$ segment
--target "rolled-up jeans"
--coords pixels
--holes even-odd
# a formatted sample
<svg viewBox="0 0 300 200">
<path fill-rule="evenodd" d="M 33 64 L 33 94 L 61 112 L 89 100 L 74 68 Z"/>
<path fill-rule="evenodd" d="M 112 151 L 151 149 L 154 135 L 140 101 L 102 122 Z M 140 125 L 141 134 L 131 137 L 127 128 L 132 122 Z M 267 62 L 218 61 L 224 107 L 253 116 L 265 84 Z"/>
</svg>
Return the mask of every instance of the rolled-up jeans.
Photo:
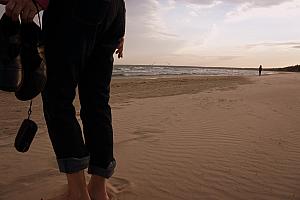
<svg viewBox="0 0 300 200">
<path fill-rule="evenodd" d="M 74 18 L 71 13 L 66 9 L 73 10 L 66 5 L 59 4 L 54 0 L 50 2 L 48 11 L 44 15 L 44 35 L 45 53 L 47 68 L 48 78 L 46 86 L 42 94 L 44 114 L 48 129 L 49 134 L 57 159 L 60 171 L 66 173 L 74 173 L 87 168 L 89 173 L 107 178 L 111 177 L 114 171 L 116 164 L 113 154 L 113 135 L 111 109 L 109 104 L 110 92 L 110 87 L 113 65 L 113 54 L 117 46 L 118 39 L 115 34 L 105 34 L 103 26 L 98 24 L 87 24 Z M 83 132 L 77 119 L 76 112 L 73 102 L 76 95 L 77 87 L 80 101 L 80 116 L 83 126 Z M 115 27 L 110 29 L 115 31 L 119 28 Z M 121 23 L 113 23 L 116 25 Z"/>
</svg>

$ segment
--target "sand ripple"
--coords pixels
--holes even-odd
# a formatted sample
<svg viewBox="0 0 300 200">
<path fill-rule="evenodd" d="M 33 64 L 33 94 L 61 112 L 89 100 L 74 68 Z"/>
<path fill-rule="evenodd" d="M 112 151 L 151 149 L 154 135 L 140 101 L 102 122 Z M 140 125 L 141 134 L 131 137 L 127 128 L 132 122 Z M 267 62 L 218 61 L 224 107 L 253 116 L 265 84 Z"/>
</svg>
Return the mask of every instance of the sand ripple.
<svg viewBox="0 0 300 200">
<path fill-rule="evenodd" d="M 300 154 L 299 119 L 295 119 L 295 114 L 300 116 L 298 110 L 294 110 L 294 115 L 287 108 L 282 108 L 281 99 L 272 98 L 272 105 L 270 99 L 261 92 L 262 97 L 255 96 L 255 88 L 248 85 L 246 94 L 243 88 L 234 91 L 226 91 L 218 93 L 193 95 L 185 95 L 160 99 L 159 104 L 155 103 L 156 99 L 137 101 L 117 112 L 119 116 L 115 123 L 126 129 L 117 129 L 121 139 L 117 146 L 117 152 L 119 163 L 118 174 L 127 178 L 132 183 L 132 191 L 136 191 L 136 196 L 126 194 L 119 199 L 162 199 L 166 200 L 183 199 L 190 199 L 247 200 L 252 199 L 267 200 L 300 199 Z M 127 126 L 125 121 L 119 120 L 126 116 L 134 123 Z M 295 109 L 299 107 L 300 102 L 293 101 Z M 255 98 L 260 98 L 260 102 L 255 102 Z"/>
</svg>

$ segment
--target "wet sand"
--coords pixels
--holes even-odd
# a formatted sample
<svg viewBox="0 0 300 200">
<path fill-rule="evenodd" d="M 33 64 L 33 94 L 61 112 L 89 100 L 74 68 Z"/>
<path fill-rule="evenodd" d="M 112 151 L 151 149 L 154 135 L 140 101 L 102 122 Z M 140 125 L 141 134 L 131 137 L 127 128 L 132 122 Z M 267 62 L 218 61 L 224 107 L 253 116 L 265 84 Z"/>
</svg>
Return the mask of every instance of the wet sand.
<svg viewBox="0 0 300 200">
<path fill-rule="evenodd" d="M 183 199 L 196 200 L 247 200 L 251 199 L 264 200 L 300 199 L 300 74 L 291 73 L 257 77 L 203 77 L 139 78 L 114 78 L 112 85 L 112 103 L 115 137 L 115 155 L 118 162 L 116 172 L 109 182 L 109 188 L 113 199 L 128 200 L 152 200 L 156 199 L 167 200 L 179 200 Z M 26 116 L 28 104 L 17 102 L 12 94 L 0 92 L 0 125 L 1 129 L 0 142 L 0 200 L 35 199 L 50 199 L 59 195 L 65 191 L 65 176 L 59 173 L 42 115 L 40 98 L 35 100 L 33 111 L 33 119 L 38 122 L 39 131 L 28 153 L 24 154 L 17 153 L 13 147 L 14 137 L 19 125 Z"/>
</svg>

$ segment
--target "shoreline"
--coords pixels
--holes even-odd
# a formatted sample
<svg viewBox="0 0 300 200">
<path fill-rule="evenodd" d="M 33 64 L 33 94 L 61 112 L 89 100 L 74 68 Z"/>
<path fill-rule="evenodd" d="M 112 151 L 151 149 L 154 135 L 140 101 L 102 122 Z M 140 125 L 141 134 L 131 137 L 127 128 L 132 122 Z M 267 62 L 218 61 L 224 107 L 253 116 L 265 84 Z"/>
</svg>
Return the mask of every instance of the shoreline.
<svg viewBox="0 0 300 200">
<path fill-rule="evenodd" d="M 238 68 L 225 68 L 203 67 L 189 67 L 167 66 L 151 66 L 143 65 L 145 66 L 135 65 L 119 65 L 114 67 L 113 73 L 113 77 L 132 76 L 161 76 L 184 75 L 188 75 L 195 76 L 193 75 L 206 76 L 240 76 L 255 75 L 258 73 L 258 69 L 252 68 L 253 69 L 245 68 L 242 69 Z M 272 74 L 277 73 L 276 71 L 264 70 L 264 74 Z"/>
</svg>

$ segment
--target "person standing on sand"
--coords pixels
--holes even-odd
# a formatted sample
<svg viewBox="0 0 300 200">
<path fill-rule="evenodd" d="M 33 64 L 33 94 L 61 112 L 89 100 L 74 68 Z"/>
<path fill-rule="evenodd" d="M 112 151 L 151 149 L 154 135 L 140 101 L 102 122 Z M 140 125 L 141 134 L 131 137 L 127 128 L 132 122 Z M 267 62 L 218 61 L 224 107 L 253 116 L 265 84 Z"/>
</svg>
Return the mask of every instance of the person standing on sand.
<svg viewBox="0 0 300 200">
<path fill-rule="evenodd" d="M 62 1 L 50 0 L 49 5 L 47 0 L 37 0 L 40 10 L 44 9 L 43 20 L 43 41 L 45 48 L 45 55 L 47 67 L 47 84 L 42 94 L 44 113 L 50 138 L 56 155 L 59 168 L 61 172 L 66 173 L 68 184 L 67 200 L 109 200 L 106 190 L 106 179 L 111 177 L 116 166 L 116 162 L 113 155 L 113 135 L 111 109 L 109 105 L 110 91 L 110 85 L 112 73 L 114 51 L 119 58 L 123 57 L 123 49 L 125 29 L 125 0 L 66 0 Z M 16 21 L 20 15 L 22 22 L 32 22 L 37 10 L 32 0 L 0 0 L 0 4 L 6 4 L 6 14 Z M 76 117 L 76 112 L 73 103 L 76 93 L 77 85 L 81 105 L 80 116 L 82 120 L 84 140 L 82 135 L 82 131 Z M 84 173 L 86 167 L 91 175 L 90 181 L 87 186 Z"/>
<path fill-rule="evenodd" d="M 260 65 L 259 70 L 259 76 L 261 76 L 262 72 L 262 65 Z"/>
</svg>

